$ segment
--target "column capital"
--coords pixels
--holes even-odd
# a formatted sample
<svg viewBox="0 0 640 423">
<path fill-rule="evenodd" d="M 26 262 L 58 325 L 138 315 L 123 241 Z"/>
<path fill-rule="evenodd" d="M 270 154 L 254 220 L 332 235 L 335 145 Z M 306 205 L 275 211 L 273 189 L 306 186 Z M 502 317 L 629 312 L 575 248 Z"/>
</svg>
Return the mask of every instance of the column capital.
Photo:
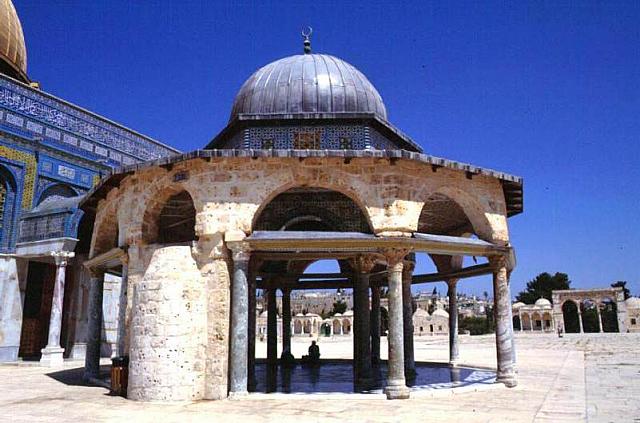
<svg viewBox="0 0 640 423">
<path fill-rule="evenodd" d="M 358 273 L 371 273 L 371 271 L 374 267 L 378 259 L 377 255 L 369 254 L 360 254 L 351 260 L 353 266 Z"/>
<path fill-rule="evenodd" d="M 503 255 L 497 255 L 499 256 L 494 256 L 488 257 L 488 260 L 491 265 L 494 269 L 499 269 L 507 266 L 507 257 Z"/>
<path fill-rule="evenodd" d="M 394 267 L 403 262 L 405 256 L 411 252 L 411 249 L 405 248 L 385 248 L 380 251 L 387 261 L 388 267 Z"/>
<path fill-rule="evenodd" d="M 449 287 L 454 286 L 452 287 L 456 287 L 458 282 L 461 280 L 457 278 L 454 278 L 446 280 L 446 282 Z"/>
<path fill-rule="evenodd" d="M 62 267 L 67 266 L 69 260 L 75 256 L 75 252 L 63 251 L 52 251 L 48 254 L 53 257 L 55 262 L 56 266 Z"/>
<path fill-rule="evenodd" d="M 251 249 L 248 243 L 243 241 L 227 241 L 226 244 L 228 248 L 232 251 L 232 257 L 234 262 L 243 261 L 249 261 L 250 257 L 250 253 Z"/>
<path fill-rule="evenodd" d="M 408 260 L 404 260 L 403 263 L 403 273 L 405 274 L 412 275 L 416 265 L 415 261 Z"/>
</svg>

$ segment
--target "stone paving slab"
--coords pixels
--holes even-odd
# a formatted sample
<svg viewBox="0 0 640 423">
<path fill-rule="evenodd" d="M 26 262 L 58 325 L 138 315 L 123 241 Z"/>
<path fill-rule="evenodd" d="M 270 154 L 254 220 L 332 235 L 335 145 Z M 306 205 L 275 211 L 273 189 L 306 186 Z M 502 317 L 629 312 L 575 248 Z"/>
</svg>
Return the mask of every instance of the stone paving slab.
<svg viewBox="0 0 640 423">
<path fill-rule="evenodd" d="M 519 386 L 510 390 L 499 385 L 494 389 L 476 392 L 450 393 L 433 397 L 416 396 L 407 401 L 388 401 L 379 396 L 372 398 L 346 394 L 324 398 L 315 396 L 293 398 L 285 394 L 271 397 L 250 395 L 244 399 L 210 402 L 158 404 L 140 403 L 109 395 L 107 389 L 83 385 L 80 381 L 82 369 L 65 368 L 61 371 L 29 366 L 0 366 L 0 421 L 23 422 L 54 422 L 67 421 L 90 422 L 154 422 L 216 421 L 287 422 L 363 422 L 394 421 L 501 422 L 640 422 L 639 400 L 640 358 L 637 352 L 640 336 L 595 336 L 600 334 L 560 338 L 541 335 L 517 335 Z M 495 339 L 490 336 L 463 338 L 461 345 L 462 364 L 495 367 Z M 445 361 L 447 356 L 447 339 L 434 337 L 416 340 L 416 358 L 423 361 Z M 335 342 L 331 350 L 325 345 L 326 354 L 348 358 L 351 353 L 352 341 Z M 309 340 L 305 340 L 296 347 L 304 350 Z"/>
</svg>

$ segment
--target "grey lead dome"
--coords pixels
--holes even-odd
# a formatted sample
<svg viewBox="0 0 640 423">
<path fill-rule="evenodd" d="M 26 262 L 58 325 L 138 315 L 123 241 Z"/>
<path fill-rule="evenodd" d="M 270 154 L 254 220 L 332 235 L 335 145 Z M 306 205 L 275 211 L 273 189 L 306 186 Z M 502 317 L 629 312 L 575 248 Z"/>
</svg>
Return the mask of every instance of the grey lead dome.
<svg viewBox="0 0 640 423">
<path fill-rule="evenodd" d="M 386 108 L 378 91 L 362 73 L 349 63 L 330 55 L 320 54 L 303 54 L 284 58 L 271 63 L 256 71 L 243 85 L 234 100 L 230 121 L 242 114 L 286 114 L 309 113 L 374 113 L 383 120 L 387 120 Z"/>
</svg>

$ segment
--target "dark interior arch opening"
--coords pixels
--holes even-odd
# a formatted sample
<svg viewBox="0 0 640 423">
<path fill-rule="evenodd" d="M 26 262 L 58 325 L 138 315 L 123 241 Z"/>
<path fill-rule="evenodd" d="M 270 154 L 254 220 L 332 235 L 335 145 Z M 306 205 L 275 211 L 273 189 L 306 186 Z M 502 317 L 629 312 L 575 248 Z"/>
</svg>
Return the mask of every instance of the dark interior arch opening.
<svg viewBox="0 0 640 423">
<path fill-rule="evenodd" d="M 265 231 L 275 231 L 279 230 L 294 231 L 318 231 L 353 232 L 372 233 L 366 215 L 356 202 L 349 197 L 339 192 L 322 188 L 299 187 L 290 189 L 278 195 L 264 207 L 254 224 L 254 230 Z"/>
<path fill-rule="evenodd" d="M 157 220 L 157 238 L 156 242 L 164 244 L 188 242 L 196 240 L 195 226 L 196 214 L 195 206 L 191 197 L 187 191 L 181 191 L 169 197 L 160 210 Z"/>
<path fill-rule="evenodd" d="M 442 194 L 437 193 L 432 195 L 426 200 L 421 212 L 418 225 L 418 232 L 440 235 L 458 236 L 475 233 L 474 228 L 463 209 L 460 205 L 450 198 Z"/>
<path fill-rule="evenodd" d="M 578 309 L 576 304 L 572 301 L 567 301 L 562 305 L 562 309 L 564 324 L 564 331 L 567 333 L 579 333 L 580 329 L 578 315 Z"/>
<path fill-rule="evenodd" d="M 617 306 L 615 301 L 609 298 L 605 298 L 600 305 L 600 310 L 602 321 L 602 327 L 604 332 L 619 332 L 618 320 L 617 315 Z"/>
</svg>

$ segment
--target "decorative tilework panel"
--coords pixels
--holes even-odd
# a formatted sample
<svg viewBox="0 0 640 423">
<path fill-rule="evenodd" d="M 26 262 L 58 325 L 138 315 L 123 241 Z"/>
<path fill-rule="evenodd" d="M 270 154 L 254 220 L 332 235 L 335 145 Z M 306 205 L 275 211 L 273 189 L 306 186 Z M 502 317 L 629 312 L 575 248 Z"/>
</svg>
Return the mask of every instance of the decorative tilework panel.
<svg viewBox="0 0 640 423">
<path fill-rule="evenodd" d="M 0 156 L 25 164 L 26 173 L 24 182 L 22 202 L 22 210 L 29 210 L 32 206 L 34 195 L 36 174 L 37 170 L 37 164 L 34 155 L 28 152 L 8 147 L 0 144 Z"/>
<path fill-rule="evenodd" d="M 292 149 L 296 148 L 305 149 L 365 149 L 366 145 L 365 138 L 365 127 L 358 125 L 326 125 L 324 126 L 289 126 L 267 127 L 255 127 L 246 129 L 248 142 L 245 142 L 246 148 L 259 149 L 265 148 L 286 149 Z M 225 148 L 241 148 L 235 138 L 227 144 Z M 273 147 L 262 147 L 265 143 Z"/>
<path fill-rule="evenodd" d="M 378 150 L 396 150 L 400 148 L 394 144 L 381 134 L 374 129 L 369 127 L 368 129 L 369 133 L 369 141 L 371 148 Z"/>
<path fill-rule="evenodd" d="M 0 107 L 4 107 L 24 117 L 31 118 L 42 124 L 50 125 L 58 129 L 46 128 L 46 135 L 57 140 L 62 139 L 60 130 L 72 133 L 76 136 L 88 139 L 131 155 L 142 160 L 156 159 L 174 152 L 163 146 L 121 127 L 112 124 L 80 109 L 71 106 L 36 90 L 19 85 L 6 78 L 2 77 L 0 81 Z"/>
</svg>

